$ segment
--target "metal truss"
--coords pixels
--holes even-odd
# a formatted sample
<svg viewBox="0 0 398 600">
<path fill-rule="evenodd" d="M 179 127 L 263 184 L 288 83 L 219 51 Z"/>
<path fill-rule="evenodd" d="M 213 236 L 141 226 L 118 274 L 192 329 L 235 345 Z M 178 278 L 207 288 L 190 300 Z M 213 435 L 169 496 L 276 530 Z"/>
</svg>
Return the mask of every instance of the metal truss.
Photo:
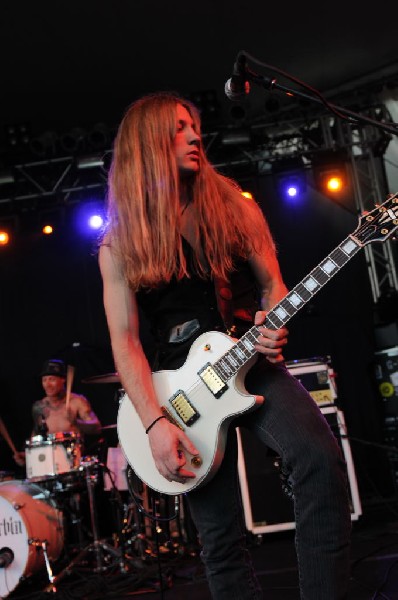
<svg viewBox="0 0 398 600">
<path fill-rule="evenodd" d="M 300 112 L 288 113 L 280 114 L 277 119 L 261 120 L 237 127 L 216 130 L 204 133 L 203 138 L 207 153 L 213 165 L 220 170 L 235 177 L 267 174 L 272 172 L 272 165 L 280 159 L 290 157 L 300 158 L 309 165 L 314 158 L 328 151 L 343 152 L 351 174 L 356 210 L 360 214 L 371 209 L 386 198 L 388 192 L 383 167 L 383 154 L 389 139 L 383 131 L 371 125 L 356 126 L 333 115 L 323 113 L 307 115 Z M 69 206 L 90 198 L 105 199 L 107 180 L 107 171 L 111 156 L 111 149 L 100 153 L 83 156 L 70 155 L 39 160 L 19 161 L 0 173 L 0 219 L 5 216 Z M 373 299 L 376 304 L 381 296 L 391 290 L 398 291 L 397 260 L 395 254 L 394 242 L 388 241 L 382 244 L 372 244 L 365 246 L 367 264 Z M 385 105 L 381 104 L 367 108 L 369 118 L 389 121 L 389 115 Z M 237 142 L 233 142 L 234 134 Z"/>
<path fill-rule="evenodd" d="M 92 195 L 99 199 L 104 198 L 107 184 L 107 171 L 105 167 L 105 160 L 107 153 L 100 156 L 87 156 L 83 157 L 67 156 L 52 158 L 47 160 L 18 162 L 5 171 L 0 172 L 0 216 L 25 213 L 31 211 L 39 211 L 60 206 L 64 207 L 81 201 Z"/>
</svg>

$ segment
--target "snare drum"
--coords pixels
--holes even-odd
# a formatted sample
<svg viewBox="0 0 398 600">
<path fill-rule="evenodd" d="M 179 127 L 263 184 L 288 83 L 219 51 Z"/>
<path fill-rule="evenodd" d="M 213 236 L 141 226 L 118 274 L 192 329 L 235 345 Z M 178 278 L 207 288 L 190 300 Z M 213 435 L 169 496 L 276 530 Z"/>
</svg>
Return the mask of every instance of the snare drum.
<svg viewBox="0 0 398 600">
<path fill-rule="evenodd" d="M 26 470 L 27 478 L 32 481 L 39 481 L 65 473 L 77 470 L 80 465 L 82 450 L 82 444 L 80 436 L 74 432 L 58 432 L 60 433 L 48 434 L 45 438 L 39 434 L 26 441 Z"/>
<path fill-rule="evenodd" d="M 27 578 L 45 567 L 45 557 L 42 542 L 46 541 L 46 550 L 49 561 L 54 561 L 58 559 L 61 553 L 64 543 L 62 512 L 57 509 L 49 493 L 38 485 L 30 482 L 14 480 L 0 483 L 0 547 L 11 551 L 13 558 L 10 564 L 0 570 L 0 598 L 5 598 L 18 584 L 22 578 Z"/>
</svg>

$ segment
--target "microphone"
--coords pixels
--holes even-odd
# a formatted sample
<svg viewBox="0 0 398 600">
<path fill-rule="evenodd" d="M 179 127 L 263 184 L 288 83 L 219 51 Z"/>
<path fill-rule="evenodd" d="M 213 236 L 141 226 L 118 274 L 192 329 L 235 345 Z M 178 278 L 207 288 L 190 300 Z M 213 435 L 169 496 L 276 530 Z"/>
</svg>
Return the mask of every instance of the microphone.
<svg viewBox="0 0 398 600">
<path fill-rule="evenodd" d="M 224 90 L 228 99 L 232 101 L 238 101 L 243 100 L 246 95 L 250 93 L 250 85 L 247 79 L 246 61 L 246 57 L 242 55 L 238 55 L 237 59 L 234 64 L 231 78 L 226 81 Z"/>
<path fill-rule="evenodd" d="M 0 568 L 6 568 L 13 562 L 14 558 L 14 553 L 11 549 L 7 547 L 3 547 L 0 551 Z"/>
<path fill-rule="evenodd" d="M 44 414 L 42 414 L 40 416 L 41 418 L 41 422 L 38 427 L 38 432 L 43 438 L 45 440 L 47 439 L 48 429 L 47 422 L 46 424 L 46 419 Z"/>
</svg>

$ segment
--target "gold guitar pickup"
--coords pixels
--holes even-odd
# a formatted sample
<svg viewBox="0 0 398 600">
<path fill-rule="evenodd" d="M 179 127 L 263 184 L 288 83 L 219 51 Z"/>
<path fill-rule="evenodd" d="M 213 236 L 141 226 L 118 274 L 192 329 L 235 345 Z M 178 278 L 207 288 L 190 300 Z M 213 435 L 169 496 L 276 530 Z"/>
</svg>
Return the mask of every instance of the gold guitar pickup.
<svg viewBox="0 0 398 600">
<path fill-rule="evenodd" d="M 216 372 L 211 364 L 207 363 L 198 373 L 202 380 L 216 398 L 218 398 L 228 389 L 227 385 Z"/>
<path fill-rule="evenodd" d="M 190 426 L 200 417 L 199 413 L 193 406 L 190 402 L 185 394 L 182 390 L 178 390 L 170 400 L 170 402 L 179 417 L 185 425 Z"/>
</svg>

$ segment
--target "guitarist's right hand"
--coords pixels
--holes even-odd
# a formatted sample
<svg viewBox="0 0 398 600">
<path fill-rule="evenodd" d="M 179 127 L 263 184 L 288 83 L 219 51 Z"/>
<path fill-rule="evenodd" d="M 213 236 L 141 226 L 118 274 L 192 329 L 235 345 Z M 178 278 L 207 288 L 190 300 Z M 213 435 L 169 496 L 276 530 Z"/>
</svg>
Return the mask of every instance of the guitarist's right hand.
<svg viewBox="0 0 398 600">
<path fill-rule="evenodd" d="M 166 419 L 161 419 L 148 433 L 152 454 L 157 468 L 161 475 L 169 481 L 175 481 L 181 483 L 185 483 L 187 478 L 196 478 L 195 473 L 185 468 L 187 462 L 186 458 L 186 454 L 194 456 L 199 455 L 199 451 L 195 447 L 185 433 Z"/>
</svg>

